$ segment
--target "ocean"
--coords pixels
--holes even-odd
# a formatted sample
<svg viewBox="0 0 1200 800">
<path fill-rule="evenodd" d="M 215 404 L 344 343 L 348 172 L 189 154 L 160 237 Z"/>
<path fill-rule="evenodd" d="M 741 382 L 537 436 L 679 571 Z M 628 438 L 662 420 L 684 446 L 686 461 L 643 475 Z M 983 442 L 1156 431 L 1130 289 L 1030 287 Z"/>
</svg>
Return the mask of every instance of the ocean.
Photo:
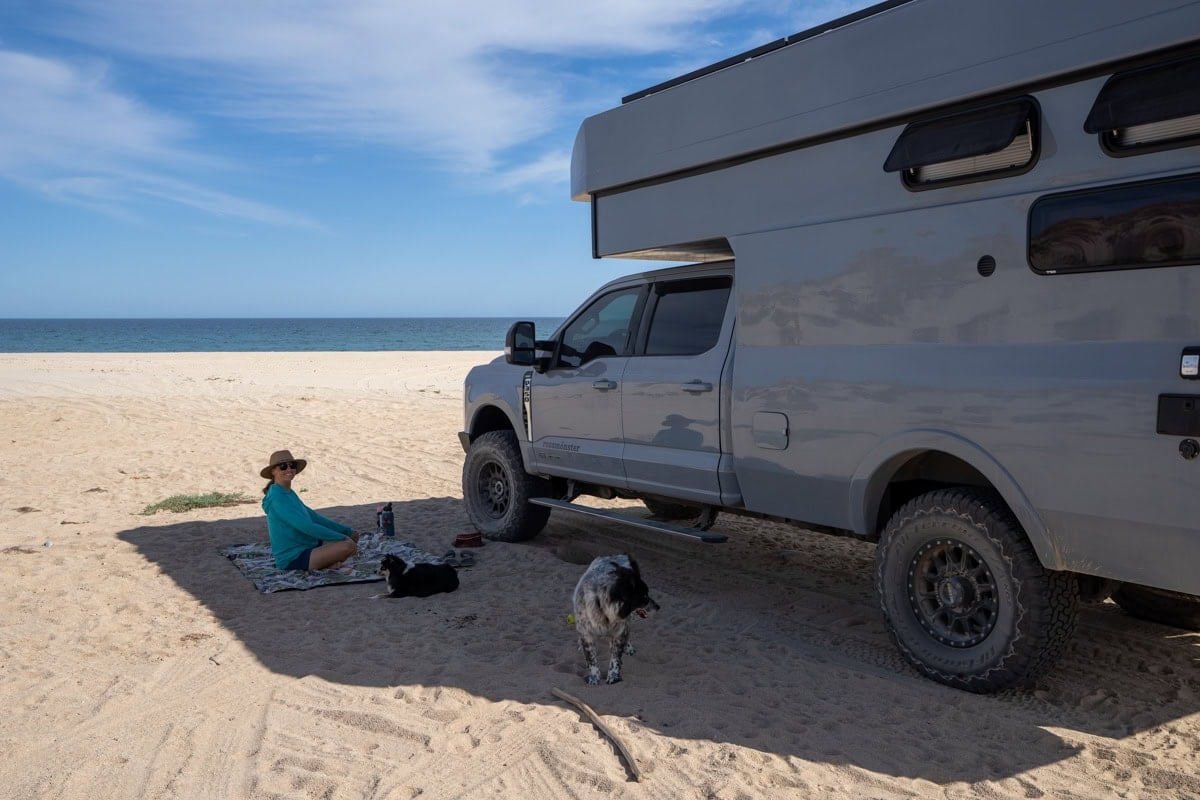
<svg viewBox="0 0 1200 800">
<path fill-rule="evenodd" d="M 502 351 L 506 332 L 515 318 L 448 318 L 272 319 L 0 319 L 0 353 L 98 352 L 425 351 Z M 549 336 L 561 322 L 563 318 L 531 318 L 536 324 L 539 335 Z"/>
</svg>

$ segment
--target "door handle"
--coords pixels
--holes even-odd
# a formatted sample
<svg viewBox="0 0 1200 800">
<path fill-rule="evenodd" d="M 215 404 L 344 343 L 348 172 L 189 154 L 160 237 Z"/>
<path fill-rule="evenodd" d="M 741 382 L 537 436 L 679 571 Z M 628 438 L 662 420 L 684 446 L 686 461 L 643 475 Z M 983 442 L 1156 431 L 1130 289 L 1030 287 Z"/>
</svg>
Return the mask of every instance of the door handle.
<svg viewBox="0 0 1200 800">
<path fill-rule="evenodd" d="M 615 381 L 607 380 L 597 380 L 592 383 L 593 388 L 604 391 L 611 390 L 617 388 L 617 384 Z"/>
<path fill-rule="evenodd" d="M 711 383 L 710 383 L 697 380 L 682 384 L 680 388 L 689 393 L 700 393 L 712 391 L 713 387 Z"/>
</svg>

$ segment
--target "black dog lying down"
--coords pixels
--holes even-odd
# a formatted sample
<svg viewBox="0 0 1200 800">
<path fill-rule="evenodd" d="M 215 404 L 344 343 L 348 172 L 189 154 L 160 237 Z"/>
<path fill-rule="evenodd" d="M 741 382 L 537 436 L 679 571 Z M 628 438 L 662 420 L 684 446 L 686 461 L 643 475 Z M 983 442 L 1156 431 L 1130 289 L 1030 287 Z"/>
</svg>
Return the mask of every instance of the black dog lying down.
<svg viewBox="0 0 1200 800">
<path fill-rule="evenodd" d="M 427 597 L 434 594 L 455 591 L 459 586 L 457 572 L 454 567 L 447 564 L 414 564 L 410 569 L 404 560 L 394 555 L 384 555 L 379 570 L 386 580 L 390 591 L 387 597 L 395 598 L 408 596 L 417 597 Z"/>
<path fill-rule="evenodd" d="M 634 652 L 629 643 L 628 619 L 632 613 L 644 619 L 648 612 L 658 610 L 659 606 L 650 596 L 637 564 L 630 556 L 623 554 L 595 558 L 577 584 L 573 596 L 576 631 L 584 654 L 587 671 L 586 682 L 592 685 L 599 685 L 601 673 L 597 660 L 599 642 L 606 640 L 610 643 L 610 655 L 606 682 L 612 684 L 621 681 L 622 656 Z"/>
</svg>

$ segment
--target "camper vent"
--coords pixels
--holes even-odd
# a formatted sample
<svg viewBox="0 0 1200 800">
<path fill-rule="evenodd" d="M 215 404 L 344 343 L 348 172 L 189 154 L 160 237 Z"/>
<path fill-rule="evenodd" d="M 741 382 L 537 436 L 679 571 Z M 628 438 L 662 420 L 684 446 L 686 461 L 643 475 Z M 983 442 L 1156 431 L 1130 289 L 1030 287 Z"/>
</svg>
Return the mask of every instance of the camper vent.
<svg viewBox="0 0 1200 800">
<path fill-rule="evenodd" d="M 1031 168 L 1037 157 L 1038 108 L 1031 97 L 1021 97 L 908 124 L 900 134 L 884 164 L 885 172 L 899 172 L 906 187 L 913 190 L 997 178 L 1026 171 Z"/>
<path fill-rule="evenodd" d="M 1175 140 L 1200 136 L 1200 113 L 1162 122 L 1138 125 L 1112 131 L 1110 135 L 1112 143 L 1119 148 L 1129 148 L 1168 142 Z"/>
<path fill-rule="evenodd" d="M 1119 156 L 1190 145 L 1200 142 L 1200 93 L 1195 90 L 1200 81 L 1200 57 L 1191 57 L 1114 74 L 1102 87 L 1084 123 L 1085 132 L 1099 135 L 1102 146 L 1110 155 Z"/>
<path fill-rule="evenodd" d="M 1004 149 L 995 153 L 954 160 L 915 168 L 907 172 L 907 179 L 914 183 L 923 184 L 995 172 L 1025 166 L 1033 159 L 1033 142 L 1027 120 L 1025 132 L 1019 135 Z"/>
</svg>

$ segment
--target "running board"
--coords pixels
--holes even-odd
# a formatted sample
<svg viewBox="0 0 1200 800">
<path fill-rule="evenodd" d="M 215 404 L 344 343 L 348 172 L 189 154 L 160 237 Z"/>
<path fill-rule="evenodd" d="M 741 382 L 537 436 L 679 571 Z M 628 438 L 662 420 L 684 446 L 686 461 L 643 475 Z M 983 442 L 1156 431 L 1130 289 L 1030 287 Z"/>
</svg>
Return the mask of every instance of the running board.
<svg viewBox="0 0 1200 800">
<path fill-rule="evenodd" d="M 528 502 L 554 509 L 560 509 L 585 514 L 639 527 L 699 540 L 705 543 L 720 543 L 728 541 L 726 535 L 706 531 L 638 517 L 632 517 L 613 511 L 594 508 L 565 501 L 539 497 L 529 498 Z"/>
</svg>

